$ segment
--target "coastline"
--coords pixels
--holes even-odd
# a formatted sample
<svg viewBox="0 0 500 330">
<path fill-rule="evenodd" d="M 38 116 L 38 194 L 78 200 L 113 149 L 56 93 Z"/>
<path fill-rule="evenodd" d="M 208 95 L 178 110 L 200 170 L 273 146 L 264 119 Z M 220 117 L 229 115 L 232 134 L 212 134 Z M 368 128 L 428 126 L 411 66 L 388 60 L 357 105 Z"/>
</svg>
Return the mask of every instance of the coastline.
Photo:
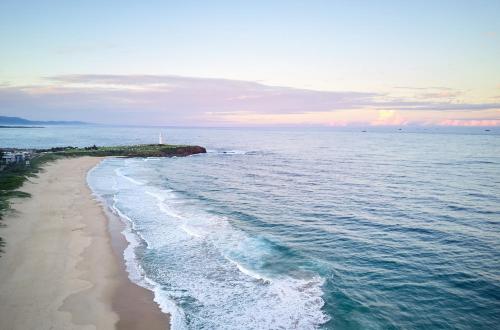
<svg viewBox="0 0 500 330">
<path fill-rule="evenodd" d="M 111 217 L 105 206 L 94 199 L 86 181 L 87 172 L 103 158 L 89 157 L 59 159 L 44 166 L 44 171 L 24 184 L 20 190 L 30 193 L 33 197 L 12 200 L 12 210 L 4 219 L 5 227 L 0 229 L 6 241 L 5 252 L 0 257 L 0 328 L 5 329 L 163 329 L 169 329 L 169 316 L 161 312 L 153 299 L 153 293 L 131 282 L 128 277 L 122 255 L 126 243 L 119 231 L 119 220 Z"/>
</svg>

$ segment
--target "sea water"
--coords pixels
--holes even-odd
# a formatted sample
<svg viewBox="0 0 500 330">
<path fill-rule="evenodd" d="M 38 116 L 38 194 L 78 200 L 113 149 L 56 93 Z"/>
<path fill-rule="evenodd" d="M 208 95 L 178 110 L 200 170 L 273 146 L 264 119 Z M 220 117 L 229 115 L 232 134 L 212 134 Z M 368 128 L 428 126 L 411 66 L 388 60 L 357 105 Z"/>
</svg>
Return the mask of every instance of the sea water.
<svg viewBox="0 0 500 330">
<path fill-rule="evenodd" d="M 207 147 L 209 153 L 182 158 L 107 158 L 87 175 L 92 192 L 125 222 L 124 234 L 130 244 L 124 254 L 130 279 L 152 291 L 163 311 L 171 313 L 173 329 L 491 329 L 500 325 L 500 139 L 497 131 L 404 131 L 391 130 L 371 132 L 323 130 L 189 129 L 163 129 L 168 142 L 200 144 Z M 59 145 L 105 145 L 155 142 L 158 128 L 67 127 L 30 130 L 18 130 L 19 134 L 0 130 L 1 146 L 45 147 Z"/>
</svg>

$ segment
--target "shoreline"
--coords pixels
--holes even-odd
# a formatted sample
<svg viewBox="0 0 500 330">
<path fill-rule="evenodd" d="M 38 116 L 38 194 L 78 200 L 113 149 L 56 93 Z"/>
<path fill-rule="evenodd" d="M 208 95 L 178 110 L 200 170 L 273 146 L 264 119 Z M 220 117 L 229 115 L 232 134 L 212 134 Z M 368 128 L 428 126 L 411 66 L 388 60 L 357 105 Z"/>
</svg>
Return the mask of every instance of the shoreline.
<svg viewBox="0 0 500 330">
<path fill-rule="evenodd" d="M 121 277 L 120 286 L 116 291 L 112 304 L 113 310 L 118 313 L 119 319 L 116 325 L 116 330 L 153 329 L 151 330 L 170 329 L 170 315 L 162 312 L 159 306 L 154 300 L 154 293 L 151 291 L 133 282 L 129 279 L 123 254 L 129 243 L 122 233 L 125 227 L 123 220 L 113 213 L 104 202 L 98 201 L 108 221 L 108 231 L 111 247 L 119 262 L 121 270 L 119 276 Z M 129 304 L 130 300 L 137 300 L 142 303 L 137 304 Z M 140 318 L 147 318 L 145 320 Z"/>
<path fill-rule="evenodd" d="M 42 173 L 24 183 L 20 190 L 30 193 L 32 198 L 12 199 L 12 209 L 3 220 L 2 235 L 6 241 L 5 251 L 0 257 L 0 329 L 120 329 L 124 330 L 139 329 L 169 329 L 169 316 L 161 312 L 158 306 L 153 300 L 153 293 L 131 282 L 126 271 L 123 253 L 126 243 L 119 226 L 121 221 L 108 212 L 105 205 L 95 199 L 86 181 L 87 172 L 99 163 L 103 158 L 82 157 L 61 159 L 45 165 Z"/>
</svg>

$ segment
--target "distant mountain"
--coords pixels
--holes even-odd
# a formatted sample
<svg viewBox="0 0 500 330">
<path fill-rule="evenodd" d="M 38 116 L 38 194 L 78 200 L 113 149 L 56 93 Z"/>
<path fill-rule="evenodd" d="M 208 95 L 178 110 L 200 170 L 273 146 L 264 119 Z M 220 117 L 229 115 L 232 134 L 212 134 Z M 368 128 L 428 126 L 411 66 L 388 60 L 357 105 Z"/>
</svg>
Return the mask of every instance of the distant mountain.
<svg viewBox="0 0 500 330">
<path fill-rule="evenodd" d="M 18 117 L 17 117 L 0 116 L 0 125 L 86 125 L 90 123 L 79 121 L 34 121 Z"/>
</svg>

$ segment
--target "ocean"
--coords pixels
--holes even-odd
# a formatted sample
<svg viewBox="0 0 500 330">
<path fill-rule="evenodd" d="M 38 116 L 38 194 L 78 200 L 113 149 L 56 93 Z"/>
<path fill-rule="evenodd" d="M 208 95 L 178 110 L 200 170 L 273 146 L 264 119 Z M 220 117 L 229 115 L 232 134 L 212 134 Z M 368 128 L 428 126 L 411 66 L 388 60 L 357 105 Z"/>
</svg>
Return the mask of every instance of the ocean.
<svg viewBox="0 0 500 330">
<path fill-rule="evenodd" d="M 168 143 L 205 145 L 209 153 L 182 158 L 106 159 L 88 173 L 87 180 L 95 195 L 124 221 L 124 233 L 129 245 L 123 254 L 131 280 L 152 290 L 163 311 L 172 313 L 172 329 L 494 329 L 500 324 L 500 133 L 497 128 L 487 132 L 482 129 L 455 130 L 449 129 L 369 129 L 366 133 L 356 129 L 255 129 L 161 128 Z M 160 128 L 85 126 L 0 130 L 0 147 L 34 147 L 108 145 L 156 142 Z"/>
</svg>

